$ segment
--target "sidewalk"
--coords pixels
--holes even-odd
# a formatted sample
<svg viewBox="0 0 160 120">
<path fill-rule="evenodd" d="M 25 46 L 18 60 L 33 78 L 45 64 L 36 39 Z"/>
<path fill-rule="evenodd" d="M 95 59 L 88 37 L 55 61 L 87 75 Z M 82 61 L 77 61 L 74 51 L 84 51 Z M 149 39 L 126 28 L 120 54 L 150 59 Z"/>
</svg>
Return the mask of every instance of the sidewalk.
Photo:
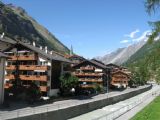
<svg viewBox="0 0 160 120">
<path fill-rule="evenodd" d="M 115 120 L 128 120 L 132 118 L 134 116 L 145 107 L 156 98 L 156 96 L 152 96 L 150 97 L 140 104 L 126 113 L 122 115 L 118 118 Z"/>
</svg>

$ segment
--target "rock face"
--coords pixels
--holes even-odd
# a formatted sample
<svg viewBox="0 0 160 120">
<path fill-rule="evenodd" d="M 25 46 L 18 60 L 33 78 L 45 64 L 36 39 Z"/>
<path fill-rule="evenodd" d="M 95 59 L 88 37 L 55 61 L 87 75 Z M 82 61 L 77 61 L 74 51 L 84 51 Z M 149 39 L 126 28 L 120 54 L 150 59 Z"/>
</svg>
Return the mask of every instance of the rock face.
<svg viewBox="0 0 160 120">
<path fill-rule="evenodd" d="M 33 18 L 28 15 L 24 9 L 20 7 L 16 7 L 13 5 L 12 4 L 6 5 L 1 2 L 0 3 L 0 34 L 5 33 L 5 36 L 9 37 L 13 39 L 18 39 L 22 41 L 29 42 L 37 41 L 35 42 L 43 47 L 47 45 L 50 50 L 54 50 L 58 52 L 65 53 L 69 53 L 69 49 L 64 45 L 53 35 L 45 28 L 36 22 Z"/>
<path fill-rule="evenodd" d="M 110 63 L 114 63 L 120 65 L 124 63 L 134 54 L 142 47 L 143 47 L 146 42 L 145 41 L 141 41 L 135 44 L 133 44 L 129 46 L 124 48 L 120 48 L 113 52 L 110 52 L 112 53 L 106 55 L 102 57 L 96 57 L 96 59 L 101 61 L 106 64 Z"/>
</svg>

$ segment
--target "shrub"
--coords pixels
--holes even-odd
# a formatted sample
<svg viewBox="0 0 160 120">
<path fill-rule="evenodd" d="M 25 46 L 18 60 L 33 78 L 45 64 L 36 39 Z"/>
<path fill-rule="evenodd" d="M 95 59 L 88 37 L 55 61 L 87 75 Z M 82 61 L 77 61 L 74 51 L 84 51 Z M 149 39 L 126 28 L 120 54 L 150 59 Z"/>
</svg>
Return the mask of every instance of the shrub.
<svg viewBox="0 0 160 120">
<path fill-rule="evenodd" d="M 77 88 L 78 84 L 78 78 L 70 73 L 66 73 L 60 77 L 60 85 L 61 83 L 60 89 L 61 95 L 67 94 L 66 95 L 72 94 L 71 93 L 71 89 L 73 88 Z"/>
</svg>

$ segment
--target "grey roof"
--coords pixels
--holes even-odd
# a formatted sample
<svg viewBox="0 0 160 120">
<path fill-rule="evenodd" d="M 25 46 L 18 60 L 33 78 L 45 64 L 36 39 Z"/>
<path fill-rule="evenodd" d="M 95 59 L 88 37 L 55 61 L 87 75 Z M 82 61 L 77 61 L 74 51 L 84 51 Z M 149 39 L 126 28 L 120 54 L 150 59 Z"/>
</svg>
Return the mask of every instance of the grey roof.
<svg viewBox="0 0 160 120">
<path fill-rule="evenodd" d="M 122 66 L 115 65 L 117 64 L 110 63 L 105 66 L 112 68 L 116 67 L 120 68 Z"/>
<path fill-rule="evenodd" d="M 119 70 L 119 71 L 112 72 L 112 75 L 119 73 L 129 76 L 128 74 L 124 72 Z"/>
<path fill-rule="evenodd" d="M 86 60 L 72 67 L 74 68 L 78 67 L 82 65 L 86 62 L 88 62 L 98 67 L 103 69 L 107 69 L 108 68 L 104 65 L 92 60 Z"/>
<path fill-rule="evenodd" d="M 0 57 L 7 58 L 8 58 L 8 56 L 1 52 L 0 53 Z"/>
<path fill-rule="evenodd" d="M 57 54 L 53 52 L 52 54 L 48 54 L 44 51 L 39 48 L 26 43 L 20 42 L 19 43 L 19 44 L 37 53 L 49 59 L 59 61 L 70 63 L 71 63 L 71 61 L 65 58 L 64 57 Z"/>
<path fill-rule="evenodd" d="M 2 38 L 4 39 L 0 38 L 0 41 L 12 44 L 16 44 L 16 41 L 9 38 L 7 37 Z"/>
<path fill-rule="evenodd" d="M 70 63 L 73 63 L 68 59 L 64 58 L 64 57 L 53 52 L 52 56 L 51 54 L 44 53 L 46 52 L 44 51 L 39 48 L 34 46 L 27 43 L 26 43 L 19 41 L 18 42 L 13 40 L 9 38 L 4 37 L 6 38 L 0 39 L 0 41 L 2 41 L 8 43 L 13 44 L 13 45 L 11 48 L 15 46 L 14 45 L 18 44 L 19 44 L 37 53 L 49 59 L 59 61 Z"/>
</svg>

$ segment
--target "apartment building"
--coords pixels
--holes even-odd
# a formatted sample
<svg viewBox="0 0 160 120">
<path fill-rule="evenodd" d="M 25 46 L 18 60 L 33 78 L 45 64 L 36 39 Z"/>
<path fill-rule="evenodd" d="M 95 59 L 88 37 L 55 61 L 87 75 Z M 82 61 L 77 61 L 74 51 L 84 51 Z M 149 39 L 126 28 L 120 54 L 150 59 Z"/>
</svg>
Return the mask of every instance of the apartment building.
<svg viewBox="0 0 160 120">
<path fill-rule="evenodd" d="M 48 51 L 47 47 L 46 46 L 43 50 L 42 47 L 37 47 L 34 41 L 32 45 L 31 44 L 25 43 L 19 41 L 15 43 L 12 43 L 12 45 L 6 49 L 4 49 L 5 54 L 6 54 L 10 57 L 7 61 L 6 63 L 6 67 L 5 86 L 6 89 L 11 87 L 12 85 L 16 83 L 18 79 L 20 80 L 21 84 L 25 87 L 29 86 L 32 82 L 36 84 L 40 89 L 40 90 L 43 94 L 43 96 L 56 96 L 59 91 L 59 89 L 60 83 L 59 78 L 64 71 L 64 66 L 69 65 L 71 61 L 57 54 L 53 51 Z"/>
</svg>

